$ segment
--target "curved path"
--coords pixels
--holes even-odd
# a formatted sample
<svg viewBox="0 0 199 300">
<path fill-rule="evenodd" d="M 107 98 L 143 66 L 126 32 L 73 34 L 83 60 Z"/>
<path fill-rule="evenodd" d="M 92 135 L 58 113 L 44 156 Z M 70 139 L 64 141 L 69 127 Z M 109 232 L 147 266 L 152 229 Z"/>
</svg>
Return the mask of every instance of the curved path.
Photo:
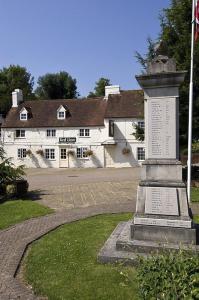
<svg viewBox="0 0 199 300">
<path fill-rule="evenodd" d="M 34 200 L 39 202 L 55 209 L 55 213 L 47 216 L 31 219 L 4 230 L 0 231 L 0 300 L 5 300 L 10 299 L 14 300 L 18 299 L 26 300 L 39 299 L 26 287 L 16 278 L 17 271 L 24 254 L 28 246 L 34 241 L 49 232 L 64 224 L 100 214 L 109 213 L 132 212 L 135 210 L 135 203 L 137 182 L 139 177 L 139 168 L 130 168 L 128 169 L 112 169 L 80 170 L 40 169 L 28 170 L 28 180 L 30 183 L 30 189 L 38 192 L 37 198 Z M 195 215 L 199 213 L 199 204 L 193 205 Z"/>
<path fill-rule="evenodd" d="M 133 208 L 131 203 L 122 203 L 124 204 L 92 206 L 86 208 L 72 209 L 67 211 L 59 212 L 46 216 L 28 220 L 5 230 L 0 231 L 0 300 L 15 299 L 21 299 L 26 300 L 39 299 L 26 287 L 16 278 L 17 271 L 24 254 L 29 244 L 52 230 L 53 230 L 61 225 L 88 217 L 100 214 L 107 213 L 132 212 Z"/>
</svg>

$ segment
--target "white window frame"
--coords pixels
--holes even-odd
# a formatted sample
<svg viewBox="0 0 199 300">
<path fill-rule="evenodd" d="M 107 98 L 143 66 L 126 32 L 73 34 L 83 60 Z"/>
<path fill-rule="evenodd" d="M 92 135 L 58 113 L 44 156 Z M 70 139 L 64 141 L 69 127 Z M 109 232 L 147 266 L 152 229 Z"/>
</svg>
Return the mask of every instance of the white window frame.
<svg viewBox="0 0 199 300">
<path fill-rule="evenodd" d="M 88 147 L 79 147 L 77 148 L 76 149 L 76 155 L 77 159 L 88 159 L 88 157 L 89 156 L 85 155 L 85 153 L 88 149 Z"/>
<path fill-rule="evenodd" d="M 65 148 L 60 148 L 60 159 L 62 160 L 66 160 L 67 158 L 67 149 Z"/>
<path fill-rule="evenodd" d="M 65 119 L 65 111 L 61 110 L 63 111 L 58 111 L 57 116 L 57 118 L 62 120 Z M 61 117 L 60 114 L 63 114 Z"/>
<path fill-rule="evenodd" d="M 15 134 L 15 138 L 25 138 L 26 135 L 26 131 L 23 129 L 16 129 Z M 17 132 L 19 132 L 19 136 L 17 136 Z"/>
<path fill-rule="evenodd" d="M 138 121 L 137 124 L 140 128 L 145 129 L 145 122 L 143 121 Z"/>
<path fill-rule="evenodd" d="M 46 148 L 45 151 L 45 159 L 48 160 L 55 160 L 55 149 L 53 148 Z"/>
<path fill-rule="evenodd" d="M 47 128 L 46 133 L 47 138 L 54 137 L 56 137 L 56 129 L 48 129 Z"/>
<path fill-rule="evenodd" d="M 17 151 L 17 156 L 19 159 L 23 159 L 26 158 L 27 154 L 26 156 L 26 150 L 27 152 L 26 148 L 18 148 Z"/>
<path fill-rule="evenodd" d="M 143 147 L 137 147 L 137 160 L 140 161 L 144 161 L 145 159 L 145 148 Z"/>
<path fill-rule="evenodd" d="M 79 136 L 82 137 L 90 137 L 90 129 L 88 128 L 80 128 L 79 131 Z"/>
<path fill-rule="evenodd" d="M 21 113 L 20 114 L 20 120 L 25 121 L 27 120 L 27 113 L 25 112 Z"/>
</svg>

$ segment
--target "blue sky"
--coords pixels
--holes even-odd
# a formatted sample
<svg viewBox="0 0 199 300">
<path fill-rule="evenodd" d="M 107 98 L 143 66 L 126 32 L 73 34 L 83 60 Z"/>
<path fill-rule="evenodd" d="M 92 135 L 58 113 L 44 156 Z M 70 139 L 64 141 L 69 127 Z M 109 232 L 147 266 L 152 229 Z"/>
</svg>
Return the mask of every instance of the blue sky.
<svg viewBox="0 0 199 300">
<path fill-rule="evenodd" d="M 18 64 L 26 67 L 29 72 L 35 77 L 35 87 L 36 85 L 38 76 L 43 75 L 48 72 L 56 72 L 64 70 L 70 73 L 73 77 L 77 79 L 77 86 L 81 96 L 86 96 L 89 91 L 93 90 L 96 81 L 102 76 L 110 79 L 112 84 L 119 84 L 122 89 L 133 89 L 138 87 L 135 79 L 135 75 L 140 73 L 140 66 L 134 57 L 135 50 L 145 54 L 146 50 L 146 40 L 148 36 L 156 38 L 160 29 L 158 16 L 162 9 L 169 6 L 170 0 L 145 0 L 141 1 L 131 0 L 0 0 L 0 68 L 13 64 Z"/>
</svg>

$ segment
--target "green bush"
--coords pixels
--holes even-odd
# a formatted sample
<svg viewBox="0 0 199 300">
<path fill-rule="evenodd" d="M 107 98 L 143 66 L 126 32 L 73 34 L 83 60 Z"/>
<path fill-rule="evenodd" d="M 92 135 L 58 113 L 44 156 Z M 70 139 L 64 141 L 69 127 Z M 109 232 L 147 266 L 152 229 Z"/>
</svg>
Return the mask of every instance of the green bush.
<svg viewBox="0 0 199 300">
<path fill-rule="evenodd" d="M 23 165 L 17 167 L 12 163 L 11 158 L 6 158 L 5 152 L 3 148 L 0 145 L 0 193 L 4 193 L 6 189 L 6 185 L 11 183 L 12 185 L 13 181 L 15 181 L 20 179 L 24 179 L 21 176 L 25 174 Z"/>
<path fill-rule="evenodd" d="M 199 142 L 193 142 L 192 147 L 192 153 L 198 153 L 199 155 Z M 187 155 L 188 153 L 188 149 L 186 148 L 181 151 L 181 152 L 183 155 Z"/>
<path fill-rule="evenodd" d="M 138 272 L 138 282 L 140 294 L 141 299 L 148 300 L 166 300 L 195 299 L 199 299 L 199 257 L 195 253 L 188 251 L 178 250 L 180 251 L 166 251 L 161 254 L 153 255 L 147 258 L 139 257 Z"/>
</svg>

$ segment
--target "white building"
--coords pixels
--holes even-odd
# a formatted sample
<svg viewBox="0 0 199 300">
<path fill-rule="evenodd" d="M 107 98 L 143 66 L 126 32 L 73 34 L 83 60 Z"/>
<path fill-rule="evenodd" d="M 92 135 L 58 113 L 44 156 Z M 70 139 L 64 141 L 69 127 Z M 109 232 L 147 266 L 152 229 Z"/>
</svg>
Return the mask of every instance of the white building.
<svg viewBox="0 0 199 300">
<path fill-rule="evenodd" d="M 2 126 L 1 140 L 8 157 L 13 157 L 14 164 L 18 165 L 23 164 L 27 167 L 39 167 L 44 168 L 48 167 L 61 168 L 88 167 L 128 167 L 136 165 L 144 159 L 144 143 L 137 141 L 133 135 L 134 130 L 134 123 L 144 127 L 143 117 L 144 111 L 143 105 L 144 101 L 143 91 L 120 91 L 119 86 L 106 87 L 106 93 L 105 97 L 80 100 L 76 99 L 58 100 L 23 101 L 23 96 L 21 90 L 15 90 L 12 94 L 12 106 Z"/>
</svg>

